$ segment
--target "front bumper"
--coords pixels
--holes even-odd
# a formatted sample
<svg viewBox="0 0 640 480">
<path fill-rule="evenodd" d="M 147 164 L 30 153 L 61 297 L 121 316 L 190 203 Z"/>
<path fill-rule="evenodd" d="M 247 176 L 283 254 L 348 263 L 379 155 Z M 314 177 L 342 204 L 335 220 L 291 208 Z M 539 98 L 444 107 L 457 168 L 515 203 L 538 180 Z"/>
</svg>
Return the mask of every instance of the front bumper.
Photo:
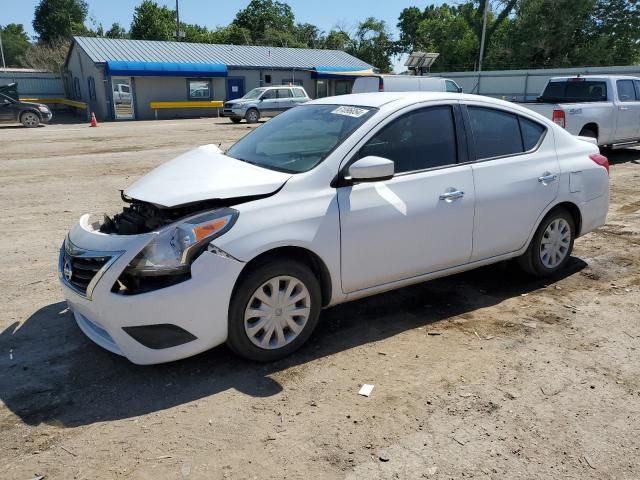
<svg viewBox="0 0 640 480">
<path fill-rule="evenodd" d="M 64 296 L 81 330 L 93 341 L 107 350 L 124 356 L 135 364 L 151 364 L 171 361 L 191 356 L 216 346 L 226 341 L 228 311 L 232 290 L 244 264 L 232 258 L 205 252 L 192 264 L 190 279 L 172 286 L 149 292 L 133 295 L 123 295 L 111 291 L 114 284 L 129 263 L 154 237 L 155 233 L 128 236 L 103 234 L 92 229 L 88 222 L 88 216 L 84 216 L 69 234 L 69 240 L 80 249 L 99 252 L 112 252 L 118 257 L 100 275 L 89 295 L 85 295 L 65 280 L 63 268 L 59 270 Z M 179 345 L 162 348 L 146 346 L 125 330 L 134 327 L 146 327 L 150 326 L 163 328 L 176 326 L 189 334 L 190 340 Z"/>
</svg>

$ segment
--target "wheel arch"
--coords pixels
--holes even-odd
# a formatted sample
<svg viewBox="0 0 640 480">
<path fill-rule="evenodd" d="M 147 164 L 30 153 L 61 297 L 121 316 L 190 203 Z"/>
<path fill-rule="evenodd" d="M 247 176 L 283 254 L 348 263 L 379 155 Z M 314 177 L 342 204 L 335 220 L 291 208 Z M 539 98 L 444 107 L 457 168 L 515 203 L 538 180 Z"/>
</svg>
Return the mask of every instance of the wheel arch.
<svg viewBox="0 0 640 480">
<path fill-rule="evenodd" d="M 305 265 L 310 268 L 318 280 L 320 285 L 323 307 L 327 306 L 331 303 L 332 295 L 332 284 L 331 275 L 329 270 L 325 263 L 318 254 L 306 248 L 297 246 L 279 246 L 263 252 L 251 259 L 243 268 L 237 280 L 233 290 L 232 297 L 235 293 L 237 287 L 250 271 L 260 265 L 278 259 L 287 259 L 297 261 Z"/>
<path fill-rule="evenodd" d="M 570 201 L 564 200 L 551 206 L 540 215 L 522 251 L 526 251 L 534 237 L 543 220 L 553 211 L 559 209 L 566 209 L 572 216 L 576 230 L 575 238 L 579 237 L 582 229 L 582 214 L 578 206 L 574 203 Z"/>
<path fill-rule="evenodd" d="M 33 108 L 28 108 L 26 109 L 21 110 L 18 117 L 19 121 L 22 121 L 22 117 L 27 113 L 33 113 L 37 115 L 41 122 L 43 118 L 41 114 L 37 109 Z"/>
<path fill-rule="evenodd" d="M 596 136 L 596 139 L 599 138 L 599 127 L 597 123 L 593 122 L 590 122 L 586 124 L 581 128 L 580 133 L 581 134 L 586 130 L 590 130 L 594 132 Z"/>
</svg>

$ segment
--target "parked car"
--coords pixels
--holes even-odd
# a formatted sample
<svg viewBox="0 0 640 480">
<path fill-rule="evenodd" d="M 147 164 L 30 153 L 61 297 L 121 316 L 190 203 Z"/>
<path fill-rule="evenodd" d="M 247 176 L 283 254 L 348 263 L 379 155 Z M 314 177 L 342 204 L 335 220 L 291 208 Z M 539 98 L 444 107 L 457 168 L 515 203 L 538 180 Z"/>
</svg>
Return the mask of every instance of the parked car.
<svg viewBox="0 0 640 480">
<path fill-rule="evenodd" d="M 640 78 L 627 76 L 593 76 L 555 77 L 550 79 L 535 103 L 524 103 L 526 107 L 552 120 L 572 134 L 594 138 L 600 146 L 610 146 L 637 143 L 640 139 Z"/>
<path fill-rule="evenodd" d="M 127 83 L 115 83 L 113 86 L 113 99 L 116 104 L 121 104 L 123 103 L 130 104 L 132 100 L 131 86 Z"/>
<path fill-rule="evenodd" d="M 48 123 L 52 118 L 52 111 L 45 105 L 36 103 L 20 101 L 0 92 L 0 122 L 20 122 L 24 126 L 28 128 L 36 127 L 43 123 Z"/>
<path fill-rule="evenodd" d="M 202 146 L 160 166 L 125 189 L 123 199 L 129 202 L 122 212 L 97 222 L 85 214 L 70 231 L 60 252 L 59 270 L 64 296 L 81 330 L 96 343 L 139 364 L 165 362 L 193 355 L 225 342 L 239 355 L 256 361 L 271 361 L 292 353 L 307 341 L 317 323 L 322 308 L 512 258 L 533 275 L 549 277 L 563 268 L 571 255 L 574 239 L 604 224 L 608 206 L 608 163 L 594 144 L 575 137 L 546 118 L 513 103 L 479 96 L 442 93 L 411 92 L 346 95 L 315 100 L 286 112 L 249 133 L 224 153 L 214 145 Z"/>
<path fill-rule="evenodd" d="M 261 117 L 273 117 L 286 110 L 298 105 L 309 101 L 310 99 L 303 87 L 295 86 L 280 86 L 276 87 L 265 87 L 255 88 L 250 91 L 241 98 L 225 102 L 223 110 L 224 116 L 228 116 L 232 122 L 238 123 L 244 118 L 249 123 L 257 123 Z"/>
<path fill-rule="evenodd" d="M 452 80 L 444 78 L 423 76 L 403 75 L 384 75 L 379 75 L 358 77 L 353 84 L 352 93 L 383 92 L 422 91 L 449 92 L 461 93 L 462 89 Z"/>
</svg>

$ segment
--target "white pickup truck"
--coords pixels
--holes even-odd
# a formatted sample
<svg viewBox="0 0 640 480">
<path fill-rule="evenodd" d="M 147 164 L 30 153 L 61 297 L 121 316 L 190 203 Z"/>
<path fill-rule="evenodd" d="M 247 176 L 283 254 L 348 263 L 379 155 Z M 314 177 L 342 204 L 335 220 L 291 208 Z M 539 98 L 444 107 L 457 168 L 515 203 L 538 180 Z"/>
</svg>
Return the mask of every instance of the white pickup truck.
<svg viewBox="0 0 640 480">
<path fill-rule="evenodd" d="M 556 77 L 550 79 L 537 101 L 522 105 L 553 120 L 553 121 L 575 135 L 595 138 L 600 146 L 610 147 L 634 144 L 640 142 L 640 77 L 603 75 L 597 76 Z"/>
</svg>

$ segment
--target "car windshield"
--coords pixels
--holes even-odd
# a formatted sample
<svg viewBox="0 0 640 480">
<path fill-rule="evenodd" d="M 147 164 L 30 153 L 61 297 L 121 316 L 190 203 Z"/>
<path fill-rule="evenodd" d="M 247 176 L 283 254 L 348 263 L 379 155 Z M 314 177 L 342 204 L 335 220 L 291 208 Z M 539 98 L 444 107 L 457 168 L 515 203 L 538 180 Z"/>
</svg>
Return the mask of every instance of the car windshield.
<svg viewBox="0 0 640 480">
<path fill-rule="evenodd" d="M 254 88 L 247 93 L 241 98 L 246 99 L 256 99 L 260 97 L 260 95 L 266 90 L 263 88 Z"/>
<path fill-rule="evenodd" d="M 301 105 L 287 111 L 272 119 L 240 140 L 227 151 L 228 156 L 269 169 L 290 173 L 301 173 L 312 169 L 326 158 L 331 151 L 341 143 L 378 110 L 371 107 L 360 107 L 341 105 Z"/>
</svg>

